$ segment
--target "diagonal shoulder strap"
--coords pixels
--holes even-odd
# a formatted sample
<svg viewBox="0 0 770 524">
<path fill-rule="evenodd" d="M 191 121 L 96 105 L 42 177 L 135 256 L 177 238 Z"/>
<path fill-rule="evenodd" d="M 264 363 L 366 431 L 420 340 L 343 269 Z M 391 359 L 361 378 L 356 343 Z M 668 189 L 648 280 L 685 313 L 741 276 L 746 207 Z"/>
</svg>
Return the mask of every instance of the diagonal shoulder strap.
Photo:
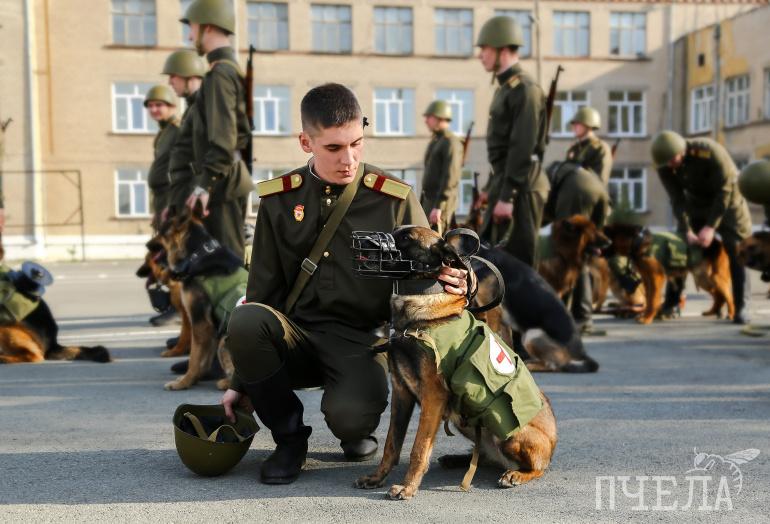
<svg viewBox="0 0 770 524">
<path fill-rule="evenodd" d="M 324 251 L 333 237 L 356 194 L 364 172 L 364 165 L 362 161 L 359 166 L 354 180 L 347 185 L 323 227 L 308 256 L 303 260 L 300 271 L 292 289 L 287 298 L 283 313 L 288 316 L 300 295 L 314 273 Z"/>
</svg>

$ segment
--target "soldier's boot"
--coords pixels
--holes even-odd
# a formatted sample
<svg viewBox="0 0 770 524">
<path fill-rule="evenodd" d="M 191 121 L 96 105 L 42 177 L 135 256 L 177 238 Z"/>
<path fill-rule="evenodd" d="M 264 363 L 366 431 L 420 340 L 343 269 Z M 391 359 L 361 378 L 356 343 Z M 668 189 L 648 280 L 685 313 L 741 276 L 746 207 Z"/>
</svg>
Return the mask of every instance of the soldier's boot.
<svg viewBox="0 0 770 524">
<path fill-rule="evenodd" d="M 225 377 L 225 373 L 218 358 L 213 358 L 210 369 L 203 374 L 200 379 L 201 381 L 218 380 Z M 179 375 L 183 375 L 187 372 L 189 365 L 189 359 L 185 359 L 174 364 L 169 368 L 172 372 Z"/>
<path fill-rule="evenodd" d="M 289 484 L 296 480 L 305 464 L 308 446 L 308 439 L 313 429 L 303 424 L 303 405 L 293 390 L 285 366 L 281 366 L 276 372 L 260 382 L 242 383 L 242 387 L 251 401 L 257 415 L 265 426 L 271 430 L 277 448 L 262 464 L 260 474 L 263 484 Z"/>
<path fill-rule="evenodd" d="M 378 440 L 373 436 L 369 436 L 355 441 L 341 442 L 341 447 L 343 451 L 345 459 L 350 462 L 360 462 L 368 460 L 375 455 L 378 449 Z"/>
<path fill-rule="evenodd" d="M 732 286 L 735 310 L 733 321 L 736 324 L 748 324 L 750 321 L 749 307 L 751 294 L 750 283 L 745 267 L 731 259 L 730 267 L 732 282 Z"/>
<path fill-rule="evenodd" d="M 164 311 L 154 316 L 149 319 L 150 324 L 156 327 L 160 327 L 165 326 L 171 323 L 180 321 L 179 316 L 177 311 L 173 305 L 171 305 Z"/>
<path fill-rule="evenodd" d="M 592 315 L 593 311 L 592 296 L 592 287 L 589 267 L 584 266 L 578 278 L 572 293 L 571 302 L 571 313 L 576 324 L 579 328 L 582 335 L 593 336 L 604 336 L 607 334 L 605 330 L 595 328 L 593 324 Z"/>
<path fill-rule="evenodd" d="M 666 285 L 664 302 L 658 314 L 661 319 L 670 319 L 679 318 L 681 315 L 681 310 L 680 305 L 684 288 L 685 282 L 684 278 L 678 278 L 669 279 Z"/>
<path fill-rule="evenodd" d="M 175 347 L 178 343 L 180 338 L 179 336 L 169 337 L 165 342 L 165 344 L 167 349 L 171 349 Z"/>
</svg>

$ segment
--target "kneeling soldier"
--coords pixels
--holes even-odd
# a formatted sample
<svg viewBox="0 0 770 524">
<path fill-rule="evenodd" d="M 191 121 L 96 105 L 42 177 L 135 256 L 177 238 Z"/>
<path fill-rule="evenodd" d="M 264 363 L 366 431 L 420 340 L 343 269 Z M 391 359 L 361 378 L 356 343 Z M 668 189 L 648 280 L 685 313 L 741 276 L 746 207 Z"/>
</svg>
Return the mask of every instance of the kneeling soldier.
<svg viewBox="0 0 770 524">
<path fill-rule="evenodd" d="M 347 461 L 366 460 L 377 451 L 377 443 L 372 435 L 387 404 L 388 393 L 385 357 L 371 348 L 379 339 L 373 332 L 389 320 L 390 281 L 357 279 L 352 269 L 351 232 L 355 230 L 389 231 L 403 224 L 428 225 L 427 219 L 410 187 L 373 166 L 362 163 L 364 120 L 357 100 L 351 91 L 340 84 L 327 84 L 308 91 L 301 103 L 302 132 L 299 139 L 302 150 L 313 155 L 308 164 L 276 179 L 259 183 L 258 192 L 262 198 L 257 222 L 245 304 L 234 309 L 228 328 L 227 343 L 235 368 L 232 386 L 221 399 L 229 415 L 236 403 L 250 401 L 261 421 L 269 428 L 278 447 L 262 465 L 261 478 L 264 483 L 277 484 L 294 482 L 304 465 L 311 428 L 303 424 L 303 405 L 292 389 L 324 386 L 321 408 L 328 426 L 340 441 Z M 464 271 L 446 268 L 441 272 L 448 292 L 460 294 L 467 290 Z"/>
</svg>

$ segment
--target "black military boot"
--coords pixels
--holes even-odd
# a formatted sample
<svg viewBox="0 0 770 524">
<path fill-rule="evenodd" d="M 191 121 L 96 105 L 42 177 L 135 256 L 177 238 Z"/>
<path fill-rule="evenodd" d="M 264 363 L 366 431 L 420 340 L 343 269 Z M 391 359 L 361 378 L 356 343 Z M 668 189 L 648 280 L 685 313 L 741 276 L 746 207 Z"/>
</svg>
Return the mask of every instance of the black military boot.
<svg viewBox="0 0 770 524">
<path fill-rule="evenodd" d="M 750 286 L 750 279 L 747 274 L 745 267 L 736 262 L 735 264 L 731 259 L 730 267 L 732 280 L 732 285 L 735 310 L 733 321 L 736 324 L 749 324 L 750 320 L 749 308 L 751 291 Z"/>
<path fill-rule="evenodd" d="M 373 435 L 359 440 L 347 442 L 341 442 L 341 446 L 343 450 L 345 459 L 350 462 L 360 462 L 368 460 L 374 456 L 378 449 L 378 441 Z"/>
<path fill-rule="evenodd" d="M 174 336 L 176 337 L 171 337 L 166 340 L 165 343 L 167 349 L 171 349 L 175 347 L 179 342 L 180 337 L 178 336 Z"/>
<path fill-rule="evenodd" d="M 225 377 L 225 373 L 218 358 L 214 358 L 211 365 L 210 369 L 203 374 L 200 379 L 201 381 L 218 380 Z M 169 368 L 174 374 L 182 375 L 186 373 L 189 367 L 189 358 L 175 363 Z"/>
<path fill-rule="evenodd" d="M 666 320 L 678 318 L 681 316 L 681 310 L 680 306 L 682 294 L 684 290 L 685 280 L 682 278 L 675 278 L 669 279 L 666 285 L 664 302 L 658 314 L 659 318 Z"/>
<path fill-rule="evenodd" d="M 308 439 L 313 429 L 303 424 L 303 405 L 293 390 L 285 366 L 282 366 L 278 371 L 263 381 L 242 384 L 243 389 L 249 397 L 256 413 L 264 425 L 270 429 L 276 445 L 275 451 L 261 464 L 261 481 L 266 484 L 289 484 L 297 479 L 305 463 L 308 446 Z"/>
<path fill-rule="evenodd" d="M 164 326 L 170 324 L 174 322 L 179 322 L 180 320 L 177 310 L 173 306 L 170 306 L 164 311 L 150 318 L 149 321 L 153 326 L 158 327 Z"/>
</svg>

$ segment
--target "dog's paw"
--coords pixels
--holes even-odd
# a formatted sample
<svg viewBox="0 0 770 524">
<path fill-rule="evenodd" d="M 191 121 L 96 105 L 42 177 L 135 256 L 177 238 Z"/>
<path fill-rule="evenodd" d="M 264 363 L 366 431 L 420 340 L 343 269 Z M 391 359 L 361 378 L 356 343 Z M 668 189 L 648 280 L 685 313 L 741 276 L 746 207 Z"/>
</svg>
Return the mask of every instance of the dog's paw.
<svg viewBox="0 0 770 524">
<path fill-rule="evenodd" d="M 388 492 L 387 496 L 392 500 L 408 500 L 412 498 L 416 490 L 413 488 L 407 486 L 397 485 L 393 485 Z"/>
<path fill-rule="evenodd" d="M 384 483 L 384 478 L 377 475 L 369 475 L 361 477 L 354 482 L 354 486 L 359 489 L 373 489 L 381 487 Z"/>
<path fill-rule="evenodd" d="M 160 356 L 164 358 L 175 357 L 182 356 L 186 354 L 183 350 L 175 348 L 171 348 L 173 349 L 168 349 L 161 352 Z"/>
<path fill-rule="evenodd" d="M 639 324 L 647 325 L 652 323 L 654 317 L 642 316 L 640 316 L 636 319 Z"/>
<path fill-rule="evenodd" d="M 187 382 L 179 379 L 169 382 L 164 385 L 164 389 L 168 391 L 172 391 L 188 389 L 191 386 Z"/>
<path fill-rule="evenodd" d="M 230 379 L 226 378 L 221 378 L 223 379 L 218 380 L 216 384 L 216 388 L 221 391 L 224 391 L 230 388 Z"/>
<path fill-rule="evenodd" d="M 520 471 L 511 470 L 507 470 L 498 480 L 498 486 L 502 488 L 510 488 L 516 486 L 521 485 L 523 482 Z"/>
</svg>

